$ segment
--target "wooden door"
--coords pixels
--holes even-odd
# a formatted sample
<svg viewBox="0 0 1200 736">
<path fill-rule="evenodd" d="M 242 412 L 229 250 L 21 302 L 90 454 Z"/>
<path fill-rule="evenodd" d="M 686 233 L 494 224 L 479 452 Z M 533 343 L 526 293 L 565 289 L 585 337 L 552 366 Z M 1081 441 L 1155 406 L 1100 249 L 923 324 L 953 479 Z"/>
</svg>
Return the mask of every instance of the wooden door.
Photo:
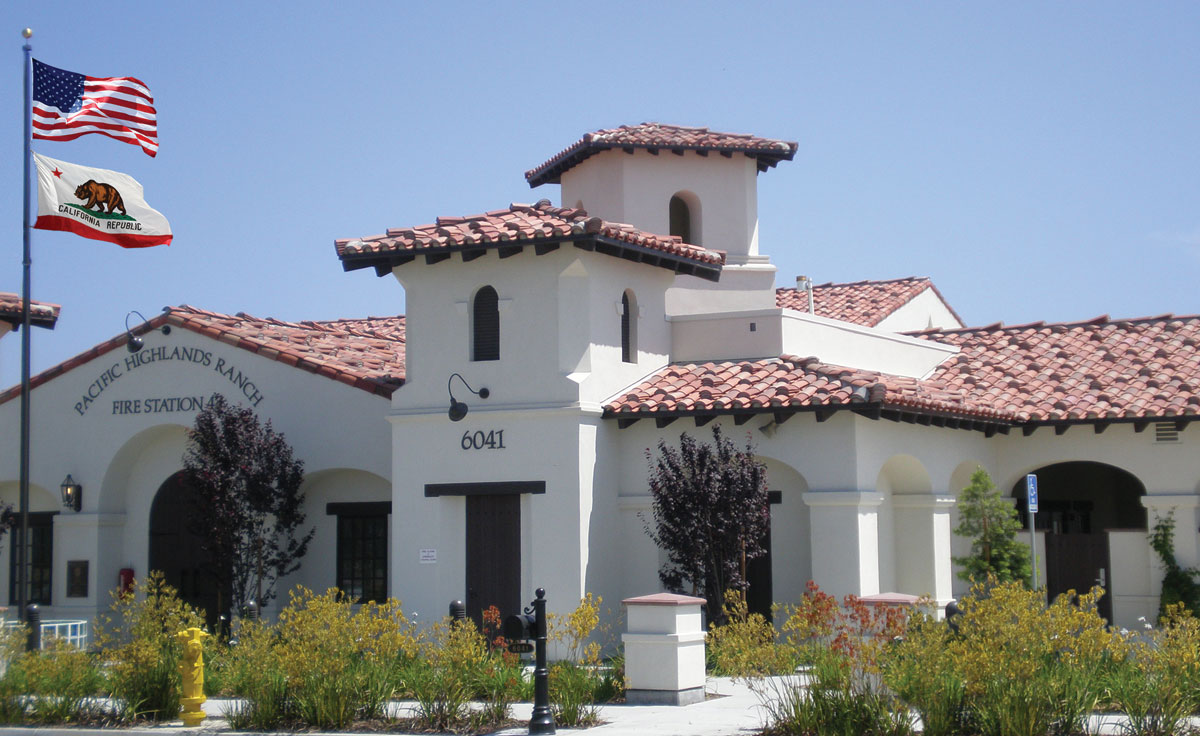
<svg viewBox="0 0 1200 736">
<path fill-rule="evenodd" d="M 1046 562 L 1046 589 L 1050 601 L 1069 590 L 1074 590 L 1077 594 L 1086 592 L 1099 583 L 1105 588 L 1106 593 L 1099 602 L 1099 613 L 1111 623 L 1112 619 L 1111 597 L 1107 592 L 1112 585 L 1107 533 L 1086 534 L 1078 533 L 1054 534 L 1045 534 Z"/>
<path fill-rule="evenodd" d="M 521 561 L 520 550 L 521 522 L 519 494 L 467 495 L 466 544 L 466 599 L 467 615 L 482 627 L 482 611 L 493 605 L 499 609 L 502 617 L 521 612 L 520 575 Z"/>
<path fill-rule="evenodd" d="M 161 485 L 150 508 L 149 569 L 162 571 L 166 583 L 177 589 L 180 599 L 203 612 L 210 629 L 214 631 L 220 614 L 228 612 L 219 609 L 229 607 L 230 591 L 227 585 L 223 596 L 218 597 L 218 586 L 209 556 L 200 548 L 200 539 L 188 529 L 188 521 L 193 509 L 191 496 L 194 492 L 180 471 Z"/>
</svg>

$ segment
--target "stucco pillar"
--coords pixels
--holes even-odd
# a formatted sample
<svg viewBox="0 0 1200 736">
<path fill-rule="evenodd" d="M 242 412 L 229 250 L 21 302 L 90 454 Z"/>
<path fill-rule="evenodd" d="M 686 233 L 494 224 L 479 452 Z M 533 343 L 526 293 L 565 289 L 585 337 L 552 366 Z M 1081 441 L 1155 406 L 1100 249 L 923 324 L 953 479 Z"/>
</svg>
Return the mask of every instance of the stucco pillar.
<svg viewBox="0 0 1200 736">
<path fill-rule="evenodd" d="M 941 608 L 953 598 L 953 577 L 951 545 L 952 537 L 950 513 L 956 501 L 952 496 L 923 495 L 900 495 L 892 497 L 897 592 L 921 596 L 929 595 Z"/>
<path fill-rule="evenodd" d="M 879 592 L 878 508 L 883 503 L 883 495 L 876 492 L 838 491 L 807 492 L 801 496 L 810 509 L 813 580 L 825 591 L 839 597 L 847 594 L 870 595 Z"/>
<path fill-rule="evenodd" d="M 1164 518 L 1173 513 L 1175 524 L 1174 551 L 1178 563 L 1183 567 L 1195 567 L 1200 564 L 1200 533 L 1198 533 L 1198 509 L 1200 509 L 1200 497 L 1193 493 L 1182 493 L 1178 494 L 1158 494 L 1141 496 L 1141 503 L 1148 511 L 1147 528 L 1152 531 L 1158 517 Z M 1153 561 L 1157 568 L 1158 561 L 1156 556 Z"/>
</svg>

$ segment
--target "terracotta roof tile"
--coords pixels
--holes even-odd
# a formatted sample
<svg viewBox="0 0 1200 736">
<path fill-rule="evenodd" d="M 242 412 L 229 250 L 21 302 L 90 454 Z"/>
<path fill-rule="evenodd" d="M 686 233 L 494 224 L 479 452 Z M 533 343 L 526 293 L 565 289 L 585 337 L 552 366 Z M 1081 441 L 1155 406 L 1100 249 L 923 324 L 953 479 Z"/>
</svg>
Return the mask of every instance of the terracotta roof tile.
<svg viewBox="0 0 1200 736">
<path fill-rule="evenodd" d="M 1190 421 L 1200 417 L 1200 316 L 1166 316 L 1114 321 L 1104 318 L 1076 323 L 999 326 L 913 333 L 917 336 L 960 347 L 960 352 L 942 364 L 928 379 L 921 380 L 822 364 L 815 358 L 800 359 L 791 356 L 753 361 L 723 361 L 668 365 L 607 402 L 605 417 L 630 418 L 722 413 L 727 414 L 876 407 L 880 412 L 966 420 L 989 427 L 1119 421 Z"/>
<path fill-rule="evenodd" d="M 987 395 L 995 404 L 1009 406 L 1021 423 L 1078 422 L 1102 418 L 1128 420 L 1196 417 L 1200 412 L 1200 316 L 1166 316 L 1110 321 L 1107 316 L 1083 322 L 1054 324 L 1036 323 L 1007 327 L 999 326 L 913 333 L 918 336 L 959 347 L 961 352 L 938 368 L 931 378 L 950 387 Z"/>
<path fill-rule="evenodd" d="M 941 295 L 928 277 L 908 277 L 888 280 L 868 280 L 845 283 L 827 283 L 813 286 L 813 301 L 816 315 L 870 327 L 876 326 L 890 315 L 927 289 L 933 289 L 940 299 Z M 808 311 L 807 293 L 795 288 L 781 288 L 776 290 L 776 302 L 778 307 L 804 312 Z M 958 321 L 963 322 L 946 303 L 947 307 Z"/>
<path fill-rule="evenodd" d="M 688 127 L 648 122 L 642 124 L 601 130 L 589 133 L 539 166 L 526 172 L 525 177 L 532 188 L 546 183 L 559 183 L 562 174 L 593 155 L 605 150 L 620 149 L 631 152 L 635 149 L 663 150 L 681 153 L 687 150 L 722 153 L 726 157 L 738 152 L 757 160 L 758 170 L 763 171 L 783 160 L 791 161 L 799 145 L 793 142 L 763 138 L 746 134 L 721 133 L 702 127 Z"/>
<path fill-rule="evenodd" d="M 382 275 L 388 273 L 393 266 L 408 262 L 421 255 L 431 258 L 448 258 L 453 253 L 462 252 L 464 259 L 485 249 L 501 249 L 531 246 L 555 247 L 567 241 L 583 248 L 616 255 L 636 253 L 641 261 L 715 280 L 725 259 L 725 253 L 683 242 L 679 237 L 649 233 L 627 224 L 610 222 L 589 215 L 585 210 L 559 208 L 544 199 L 533 205 L 513 204 L 508 208 L 465 217 L 441 217 L 434 223 L 408 228 L 389 229 L 385 234 L 356 239 L 337 239 L 334 246 L 345 270 L 373 267 Z"/>
<path fill-rule="evenodd" d="M 405 380 L 405 320 L 404 316 L 322 321 L 289 322 L 268 318 L 256 318 L 246 314 L 228 315 L 186 306 L 168 308 L 163 314 L 132 330 L 136 334 L 144 334 L 165 325 L 186 329 L 279 362 L 325 376 L 382 396 L 390 396 Z M 123 333 L 39 374 L 30 380 L 34 388 L 105 353 L 125 346 L 127 339 Z M 20 385 L 0 392 L 0 404 L 20 395 Z"/>
<path fill-rule="evenodd" d="M 0 292 L 0 321 L 7 322 L 15 328 L 20 328 L 23 317 L 23 299 L 21 295 L 7 292 Z M 53 329 L 61 309 L 60 305 L 30 300 L 30 325 Z"/>
<path fill-rule="evenodd" d="M 868 404 L 877 404 L 883 409 L 1003 423 L 1014 418 L 1011 413 L 977 400 L 970 392 L 931 380 L 920 380 L 824 364 L 814 357 L 804 358 L 786 355 L 779 358 L 748 361 L 717 361 L 668 365 L 608 402 L 604 407 L 605 417 L 621 418 L 647 414 L 653 415 L 702 413 L 720 409 L 720 413 L 753 413 L 777 410 L 801 410 L 863 408 Z"/>
</svg>

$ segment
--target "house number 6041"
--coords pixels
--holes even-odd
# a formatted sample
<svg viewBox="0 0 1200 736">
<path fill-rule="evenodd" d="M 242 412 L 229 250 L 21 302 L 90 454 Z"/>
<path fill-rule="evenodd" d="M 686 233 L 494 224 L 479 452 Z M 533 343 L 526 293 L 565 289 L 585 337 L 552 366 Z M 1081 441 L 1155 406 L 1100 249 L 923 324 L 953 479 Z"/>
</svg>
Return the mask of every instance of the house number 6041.
<svg viewBox="0 0 1200 736">
<path fill-rule="evenodd" d="M 462 436 L 460 444 L 463 450 L 505 449 L 503 434 L 505 430 L 488 430 L 490 431 L 477 430 L 473 432 L 468 430 Z"/>
</svg>

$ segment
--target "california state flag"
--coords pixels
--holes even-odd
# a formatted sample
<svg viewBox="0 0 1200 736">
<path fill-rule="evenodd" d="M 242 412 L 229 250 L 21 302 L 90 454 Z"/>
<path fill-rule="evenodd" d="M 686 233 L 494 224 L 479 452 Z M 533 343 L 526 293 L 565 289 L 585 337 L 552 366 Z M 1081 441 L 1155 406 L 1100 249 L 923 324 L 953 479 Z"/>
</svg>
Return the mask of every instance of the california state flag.
<svg viewBox="0 0 1200 736">
<path fill-rule="evenodd" d="M 166 217 L 146 204 L 140 183 L 123 173 L 77 165 L 53 159 L 34 153 L 38 179 L 38 216 L 34 227 L 38 229 L 66 231 L 88 238 L 112 242 L 127 248 L 146 247 L 170 243 L 173 237 Z"/>
</svg>

